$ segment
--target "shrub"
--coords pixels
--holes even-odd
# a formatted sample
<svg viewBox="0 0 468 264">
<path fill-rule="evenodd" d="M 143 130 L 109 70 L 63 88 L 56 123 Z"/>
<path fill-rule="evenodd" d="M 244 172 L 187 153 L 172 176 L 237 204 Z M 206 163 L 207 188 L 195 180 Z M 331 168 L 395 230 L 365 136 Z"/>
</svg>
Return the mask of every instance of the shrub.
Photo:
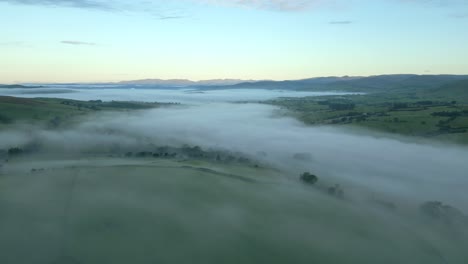
<svg viewBox="0 0 468 264">
<path fill-rule="evenodd" d="M 318 178 L 317 176 L 312 174 L 308 172 L 304 172 L 301 176 L 300 178 L 303 182 L 314 185 L 318 180 Z"/>
<path fill-rule="evenodd" d="M 8 154 L 13 156 L 15 155 L 19 155 L 23 153 L 24 152 L 23 149 L 16 147 L 15 148 L 11 148 L 8 150 Z"/>
</svg>

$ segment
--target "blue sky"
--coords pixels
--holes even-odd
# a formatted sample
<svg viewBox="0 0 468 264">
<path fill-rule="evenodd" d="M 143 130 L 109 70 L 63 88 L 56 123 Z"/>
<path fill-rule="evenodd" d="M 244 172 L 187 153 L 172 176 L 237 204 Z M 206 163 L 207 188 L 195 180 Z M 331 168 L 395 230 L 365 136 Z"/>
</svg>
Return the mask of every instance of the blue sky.
<svg viewBox="0 0 468 264">
<path fill-rule="evenodd" d="M 429 74 L 468 74 L 468 1 L 462 0 L 237 0 L 177 0 L 167 1 L 153 0 L 139 1 L 121 0 L 117 1 L 91 0 L 0 0 L 0 83 L 43 82 L 85 82 L 112 81 L 149 78 L 186 78 L 194 80 L 220 78 L 263 79 L 295 79 L 322 76 L 365 75 L 404 73 Z"/>
</svg>

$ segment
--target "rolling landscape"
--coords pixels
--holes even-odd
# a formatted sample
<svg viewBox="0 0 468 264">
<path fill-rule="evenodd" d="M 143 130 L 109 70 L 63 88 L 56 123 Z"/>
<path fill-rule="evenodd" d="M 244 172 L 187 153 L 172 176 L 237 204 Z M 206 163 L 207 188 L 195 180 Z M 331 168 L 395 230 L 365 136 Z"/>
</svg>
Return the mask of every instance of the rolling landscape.
<svg viewBox="0 0 468 264">
<path fill-rule="evenodd" d="M 21 247 L 46 263 L 96 263 L 102 258 L 117 263 L 147 260 L 158 262 L 187 261 L 188 255 L 200 262 L 229 262 L 239 247 L 246 253 L 231 261 L 283 263 L 287 261 L 301 262 L 306 259 L 319 259 L 331 263 L 347 263 L 350 253 L 356 263 L 376 261 L 381 254 L 387 256 L 384 263 L 392 263 L 407 259 L 417 262 L 432 263 L 463 261 L 468 217 L 463 213 L 466 209 L 464 190 L 468 136 L 468 87 L 460 76 L 451 76 L 449 82 L 444 75 L 438 88 L 432 82 L 405 89 L 387 86 L 339 91 L 299 85 L 278 90 L 276 81 L 270 88 L 227 86 L 212 88 L 193 86 L 178 88 L 127 85 L 120 87 L 63 85 L 17 86 L 0 89 L 0 111 L 2 209 L 8 217 L 1 219 L 2 247 L 9 252 Z M 322 232 L 331 239 L 329 243 L 346 247 L 349 252 L 344 255 L 320 255 L 331 248 L 315 235 Z M 281 241 L 271 242 L 269 231 L 279 229 L 276 235 L 296 237 L 288 250 Z M 10 263 L 27 263 L 32 255 L 6 254 Z M 205 242 L 199 245 L 197 232 L 218 229 L 222 236 L 204 234 Z M 160 252 L 154 249 L 167 247 L 185 251 L 182 257 L 174 251 Z M 232 246 L 210 253 L 219 240 Z M 361 253 L 369 242 L 378 255 Z M 28 239 L 18 236 L 25 225 L 29 228 Z M 129 255 L 110 253 L 122 246 Z M 445 175 L 444 169 L 452 172 L 436 182 L 426 180 Z M 346 229 L 338 229 L 342 218 L 348 219 Z M 86 101 L 74 99 L 85 95 L 96 98 Z M 386 241 L 407 241 L 390 247 Z M 143 92 L 145 101 L 131 100 Z M 265 254 L 272 249 L 288 254 Z M 420 76 L 433 81 L 440 76 Z M 380 228 L 383 224 L 391 229 L 383 233 Z M 438 242 L 422 236 L 438 236 Z M 418 165 L 425 160 L 432 160 L 432 164 Z M 391 255 L 395 247 L 400 251 L 399 255 Z M 172 102 L 157 102 L 158 97 Z M 366 232 L 364 238 L 354 232 Z M 394 225 L 404 221 L 406 227 Z M 36 245 L 46 237 L 48 242 Z M 419 245 L 419 239 L 429 239 Z"/>
</svg>

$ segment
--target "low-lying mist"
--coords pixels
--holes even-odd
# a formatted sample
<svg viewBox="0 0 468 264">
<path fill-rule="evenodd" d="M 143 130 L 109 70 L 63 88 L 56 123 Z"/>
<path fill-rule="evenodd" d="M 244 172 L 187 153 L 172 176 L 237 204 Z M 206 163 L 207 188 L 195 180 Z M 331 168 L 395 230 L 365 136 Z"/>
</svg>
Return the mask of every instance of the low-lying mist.
<svg viewBox="0 0 468 264">
<path fill-rule="evenodd" d="M 419 201 L 430 199 L 443 200 L 462 208 L 468 211 L 468 193 L 463 190 L 468 184 L 466 156 L 468 152 L 466 148 L 436 144 L 413 144 L 403 139 L 387 138 L 382 135 L 327 127 L 308 127 L 293 118 L 285 117 L 279 109 L 271 106 L 254 104 L 219 104 L 196 106 L 184 106 L 126 113 L 107 113 L 90 117 L 73 127 L 62 130 L 41 130 L 35 127 L 25 127 L 1 132 L 0 149 L 38 143 L 46 153 L 77 153 L 119 150 L 146 150 L 154 146 L 180 146 L 187 144 L 207 149 L 224 150 L 243 153 L 259 160 L 270 166 L 298 175 L 304 171 L 310 171 L 324 178 L 329 178 L 346 185 L 365 187 L 375 192 L 392 194 L 404 199 L 413 198 Z M 297 158 L 297 154 L 304 154 L 305 158 Z"/>
<path fill-rule="evenodd" d="M 160 146 L 179 147 L 184 145 L 197 146 L 205 150 L 224 151 L 240 153 L 257 162 L 261 167 L 274 168 L 284 179 L 272 190 L 272 186 L 259 185 L 254 188 L 234 184 L 226 188 L 233 193 L 241 194 L 251 199 L 251 206 L 265 210 L 246 211 L 238 205 L 213 209 L 210 220 L 186 208 L 178 212 L 178 206 L 165 200 L 164 209 L 180 224 L 192 227 L 193 243 L 202 240 L 198 248 L 204 252 L 203 246 L 214 247 L 223 252 L 222 246 L 226 238 L 209 235 L 206 241 L 202 238 L 209 225 L 214 225 L 222 235 L 225 225 L 229 226 L 229 232 L 262 237 L 257 244 L 249 238 L 240 243 L 250 243 L 250 250 L 263 247 L 261 252 L 268 252 L 268 242 L 274 248 L 283 242 L 284 251 L 292 250 L 286 244 L 315 248 L 317 260 L 323 259 L 328 264 L 326 254 L 337 254 L 346 259 L 347 255 L 353 260 L 347 263 L 365 263 L 369 259 L 342 248 L 351 245 L 371 248 L 383 254 L 392 248 L 396 250 L 393 254 L 411 254 L 413 246 L 415 254 L 420 254 L 415 241 L 421 240 L 422 251 L 434 256 L 433 263 L 449 263 L 449 259 L 457 261 L 468 258 L 460 248 L 467 244 L 466 229 L 455 229 L 457 244 L 451 245 L 451 238 L 437 239 L 437 232 L 425 233 L 427 223 L 417 217 L 422 203 L 428 201 L 441 201 L 468 213 L 468 176 L 468 148 L 431 142 L 413 143 L 407 138 L 387 137 L 381 134 L 327 127 L 310 127 L 289 116 L 282 110 L 272 106 L 257 104 L 214 103 L 194 106 L 176 106 L 133 112 L 103 113 L 89 117 L 70 127 L 54 130 L 47 130 L 24 125 L 0 132 L 0 149 L 32 146 L 37 152 L 33 157 L 41 156 L 54 158 L 104 153 L 125 153 L 129 151 L 149 151 Z M 161 206 L 161 200 L 149 204 L 129 196 L 111 195 L 107 194 L 91 196 L 94 201 L 116 199 L 119 204 L 152 212 Z M 300 182 L 299 176 L 305 171 L 318 175 L 319 187 L 308 186 Z M 322 189 L 339 184 L 345 195 L 345 199 L 330 198 Z M 369 200 L 396 205 L 396 211 L 376 209 Z M 264 223 L 264 229 L 243 226 L 243 220 L 258 217 L 254 226 Z M 306 262 L 308 255 L 295 255 L 289 258 Z M 310 213 L 295 215 L 294 210 L 308 210 L 310 205 Z M 382 241 L 373 241 L 375 237 L 366 232 L 376 232 Z M 414 232 L 414 241 L 406 240 L 410 234 L 403 230 Z M 181 218 L 187 214 L 197 217 L 191 220 Z M 366 226 L 358 226 L 360 221 L 374 231 L 366 231 Z M 394 257 L 380 255 L 384 259 L 399 259 Z M 374 248 L 387 243 L 389 248 Z M 417 261 L 426 258 L 414 256 L 413 260 Z M 242 259 L 253 262 L 262 258 Z M 274 232 L 275 226 L 286 228 Z M 333 210 L 341 210 L 332 218 Z M 371 258 L 377 261 L 380 256 L 376 255 Z M 405 253 L 397 251 L 405 247 Z M 216 245 L 215 240 L 224 241 Z M 200 223 L 204 229 L 193 223 Z M 343 203 L 343 207 L 336 206 Z"/>
<path fill-rule="evenodd" d="M 259 101 L 272 99 L 280 97 L 295 97 L 316 96 L 339 95 L 354 94 L 347 92 L 318 92 L 286 90 L 235 89 L 217 90 L 206 90 L 194 88 L 160 88 L 148 86 L 118 86 L 108 85 L 93 87 L 91 89 L 89 85 L 79 85 L 61 86 L 63 85 L 40 88 L 30 88 L 0 89 L 0 95 L 30 98 L 40 97 L 57 98 L 79 100 L 96 100 L 97 98 L 104 101 L 129 101 L 152 102 L 156 101 L 163 102 L 196 103 L 223 102 L 250 101 Z"/>
</svg>

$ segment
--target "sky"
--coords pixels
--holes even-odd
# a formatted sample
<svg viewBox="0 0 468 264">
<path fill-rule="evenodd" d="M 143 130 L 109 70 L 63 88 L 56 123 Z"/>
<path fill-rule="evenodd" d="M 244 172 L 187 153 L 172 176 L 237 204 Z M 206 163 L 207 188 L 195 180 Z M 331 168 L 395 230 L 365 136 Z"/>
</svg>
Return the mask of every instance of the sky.
<svg viewBox="0 0 468 264">
<path fill-rule="evenodd" d="M 150 78 L 173 79 L 181 78 L 194 80 L 230 78 L 237 79 L 297 79 L 324 76 L 359 76 L 406 73 L 423 74 L 468 74 L 468 1 L 464 0 L 177 0 L 119 0 L 115 1 L 95 0 L 0 0 L 0 83 L 65 82 L 108 82 Z"/>
</svg>

